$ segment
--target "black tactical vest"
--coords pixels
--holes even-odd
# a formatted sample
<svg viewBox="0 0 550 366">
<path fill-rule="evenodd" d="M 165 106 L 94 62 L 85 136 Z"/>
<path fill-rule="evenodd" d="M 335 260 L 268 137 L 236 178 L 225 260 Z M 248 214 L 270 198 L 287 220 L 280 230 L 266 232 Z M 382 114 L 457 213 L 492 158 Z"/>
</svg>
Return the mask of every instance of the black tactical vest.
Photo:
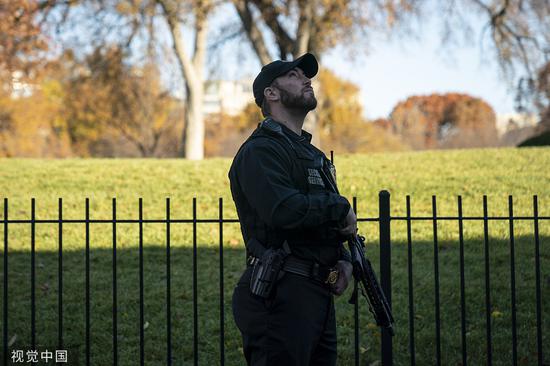
<svg viewBox="0 0 550 366">
<path fill-rule="evenodd" d="M 300 143 L 293 141 L 284 132 L 281 126 L 270 118 L 266 118 L 243 144 L 238 153 L 249 141 L 259 138 L 268 138 L 280 144 L 282 149 L 289 152 L 293 156 L 290 176 L 299 191 L 304 194 L 312 193 L 331 192 L 338 193 L 336 182 L 336 174 L 334 166 L 326 157 L 322 151 L 310 144 L 307 148 Z M 298 242 L 318 242 L 322 241 L 341 242 L 342 238 L 335 232 L 334 228 L 329 228 L 325 226 L 321 226 L 312 230 L 297 229 L 293 230 L 275 230 L 265 225 L 263 229 L 257 228 L 263 232 L 250 233 L 255 237 L 265 239 L 267 247 L 280 247 L 286 239 L 289 243 Z"/>
<path fill-rule="evenodd" d="M 244 142 L 239 151 L 250 141 L 256 138 L 263 137 L 267 137 L 280 144 L 286 150 L 290 152 L 294 156 L 291 175 L 293 182 L 297 184 L 297 188 L 304 194 L 319 191 L 330 191 L 339 194 L 336 182 L 336 171 L 334 166 L 330 160 L 326 158 L 325 154 L 314 146 L 310 145 L 314 152 L 309 151 L 290 139 L 282 130 L 281 126 L 269 117 L 257 125 L 259 126 L 248 139 Z"/>
</svg>

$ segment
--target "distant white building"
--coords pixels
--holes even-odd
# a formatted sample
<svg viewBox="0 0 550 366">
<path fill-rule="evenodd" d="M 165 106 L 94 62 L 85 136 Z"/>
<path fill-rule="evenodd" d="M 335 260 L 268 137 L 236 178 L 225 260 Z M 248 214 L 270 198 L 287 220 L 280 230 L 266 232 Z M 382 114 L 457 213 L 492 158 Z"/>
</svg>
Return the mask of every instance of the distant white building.
<svg viewBox="0 0 550 366">
<path fill-rule="evenodd" d="M 503 135 L 505 133 L 510 129 L 516 129 L 526 127 L 530 127 L 534 126 L 539 122 L 537 114 L 517 113 L 509 113 L 507 114 L 498 114 L 496 117 L 496 125 L 499 135 Z"/>
<path fill-rule="evenodd" d="M 33 85 L 22 81 L 24 75 L 22 71 L 14 71 L 11 75 L 11 98 L 15 99 L 28 97 L 32 95 L 36 88 L 37 87 Z"/>
<path fill-rule="evenodd" d="M 222 113 L 233 116 L 239 114 L 245 107 L 248 103 L 253 102 L 252 79 L 248 80 L 239 80 L 235 81 L 221 80 L 211 80 L 206 82 L 203 106 L 203 110 L 205 114 Z"/>
</svg>

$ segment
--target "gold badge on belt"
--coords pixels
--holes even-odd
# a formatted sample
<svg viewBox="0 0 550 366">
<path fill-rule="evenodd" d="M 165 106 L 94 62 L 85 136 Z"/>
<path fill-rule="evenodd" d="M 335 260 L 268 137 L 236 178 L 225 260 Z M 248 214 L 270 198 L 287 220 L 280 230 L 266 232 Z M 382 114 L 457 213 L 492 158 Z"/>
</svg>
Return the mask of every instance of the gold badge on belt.
<svg viewBox="0 0 550 366">
<path fill-rule="evenodd" d="M 338 270 L 334 269 L 331 269 L 325 282 L 326 283 L 332 285 L 334 285 L 337 281 L 338 280 L 339 274 Z"/>
</svg>

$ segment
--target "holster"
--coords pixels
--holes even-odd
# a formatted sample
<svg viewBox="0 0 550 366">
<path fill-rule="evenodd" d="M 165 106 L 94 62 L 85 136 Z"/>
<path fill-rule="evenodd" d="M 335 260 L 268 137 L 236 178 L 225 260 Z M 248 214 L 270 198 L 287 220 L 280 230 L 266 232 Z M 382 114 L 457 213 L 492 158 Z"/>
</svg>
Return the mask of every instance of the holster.
<svg viewBox="0 0 550 366">
<path fill-rule="evenodd" d="M 270 298 L 276 283 L 282 277 L 285 272 L 281 270 L 287 256 L 291 253 L 287 242 L 285 241 L 282 247 L 277 249 L 263 247 L 256 239 L 251 239 L 254 243 L 247 243 L 247 247 L 253 254 L 256 259 L 252 263 L 252 272 L 250 282 L 250 289 L 253 294 L 263 298 Z"/>
</svg>

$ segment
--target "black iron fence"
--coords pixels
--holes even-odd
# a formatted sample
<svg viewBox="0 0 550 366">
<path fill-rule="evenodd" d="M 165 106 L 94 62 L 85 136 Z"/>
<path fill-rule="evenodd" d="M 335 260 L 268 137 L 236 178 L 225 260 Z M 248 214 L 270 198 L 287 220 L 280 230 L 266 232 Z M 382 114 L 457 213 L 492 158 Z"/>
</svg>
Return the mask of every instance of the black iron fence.
<svg viewBox="0 0 550 366">
<path fill-rule="evenodd" d="M 64 219 L 62 198 L 58 202 L 58 219 L 36 220 L 35 199 L 31 199 L 31 218 L 26 220 L 9 219 L 9 202 L 5 197 L 2 222 L 3 226 L 3 342 L 2 358 L 4 366 L 10 362 L 8 307 L 9 246 L 8 233 L 12 225 L 30 225 L 31 233 L 30 269 L 30 347 L 36 348 L 36 287 L 35 234 L 36 226 L 42 224 L 58 224 L 57 321 L 57 348 L 64 349 L 63 254 L 63 225 L 76 223 L 85 224 L 85 325 L 85 365 L 91 365 L 90 300 L 90 224 L 112 225 L 112 365 L 119 364 L 118 328 L 119 322 L 117 278 L 117 224 L 139 224 L 139 342 L 139 357 L 141 366 L 145 364 L 143 234 L 143 225 L 149 223 L 165 224 L 166 234 L 165 260 L 166 275 L 166 365 L 173 365 L 173 350 L 171 300 L 171 226 L 178 224 L 192 225 L 192 299 L 193 365 L 199 365 L 199 325 L 198 306 L 197 225 L 206 223 L 219 225 L 219 343 L 220 365 L 226 365 L 225 346 L 226 322 L 224 308 L 226 301 L 224 297 L 224 223 L 238 223 L 237 219 L 224 219 L 223 200 L 219 198 L 219 213 L 217 219 L 198 219 L 197 214 L 197 200 L 193 199 L 193 213 L 191 219 L 177 219 L 170 216 L 170 199 L 166 198 L 166 219 L 143 219 L 143 201 L 139 198 L 139 216 L 138 220 L 118 218 L 116 197 L 112 201 L 112 219 L 100 220 L 90 218 L 89 198 L 85 202 L 85 218 L 80 220 Z M 432 196 L 432 215 L 411 217 L 410 197 L 406 196 L 406 216 L 390 216 L 390 194 L 383 190 L 379 194 L 379 217 L 358 218 L 359 222 L 378 222 L 380 250 L 380 283 L 391 305 L 392 299 L 392 239 L 392 223 L 405 222 L 407 230 L 408 340 L 409 361 L 412 366 L 416 364 L 415 325 L 415 301 L 413 289 L 412 221 L 427 221 L 433 224 L 433 286 L 435 335 L 435 363 L 441 366 L 441 316 L 438 235 L 438 224 L 443 221 L 458 222 L 460 285 L 460 332 L 462 365 L 468 365 L 466 303 L 464 253 L 464 221 L 479 221 L 483 223 L 485 303 L 485 333 L 486 365 L 493 365 L 491 302 L 489 221 L 503 221 L 509 224 L 509 233 L 511 333 L 510 346 L 512 350 L 511 364 L 518 365 L 517 315 L 514 222 L 527 220 L 533 224 L 533 247 L 535 282 L 536 324 L 536 358 L 538 366 L 543 366 L 543 312 L 541 292 L 541 265 L 539 223 L 544 220 L 550 220 L 550 216 L 539 216 L 537 196 L 533 196 L 533 214 L 529 216 L 514 216 L 513 196 L 509 197 L 508 206 L 509 216 L 489 216 L 487 208 L 487 197 L 483 196 L 483 216 L 463 216 L 462 197 L 457 198 L 457 216 L 437 216 L 437 198 Z M 392 365 L 394 359 L 392 338 L 384 329 L 381 334 L 380 358 L 383 366 Z M 359 321 L 359 306 L 356 302 L 354 310 L 354 365 L 360 365 L 360 345 L 361 325 Z M 353 207 L 357 212 L 357 199 L 353 198 Z M 403 337 L 405 325 L 398 324 Z"/>
</svg>

